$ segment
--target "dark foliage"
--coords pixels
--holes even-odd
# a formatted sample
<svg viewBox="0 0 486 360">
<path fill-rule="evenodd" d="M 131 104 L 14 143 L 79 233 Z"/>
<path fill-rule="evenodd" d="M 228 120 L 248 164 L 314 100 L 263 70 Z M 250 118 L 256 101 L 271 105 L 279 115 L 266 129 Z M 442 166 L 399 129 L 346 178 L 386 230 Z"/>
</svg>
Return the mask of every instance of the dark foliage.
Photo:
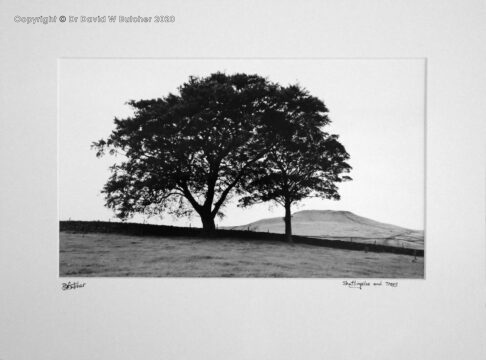
<svg viewBox="0 0 486 360">
<path fill-rule="evenodd" d="M 323 132 L 322 128 L 330 122 L 327 115 L 328 111 L 323 102 L 298 86 L 289 86 L 278 91 L 274 101 L 277 106 L 272 109 L 272 116 L 275 122 L 280 124 L 272 134 L 273 146 L 265 156 L 264 162 L 265 166 L 252 169 L 253 171 L 244 183 L 244 188 L 249 194 L 240 200 L 241 206 L 247 206 L 261 202 L 274 201 L 285 208 L 285 222 L 287 239 L 291 242 L 291 205 L 303 199 L 310 197 L 318 197 L 328 199 L 339 199 L 338 189 L 336 184 L 352 178 L 345 175 L 351 168 L 346 160 L 350 158 L 344 147 L 338 140 L 338 136 Z"/>
<path fill-rule="evenodd" d="M 329 135 L 321 130 L 329 121 L 324 103 L 297 85 L 285 87 L 272 83 L 257 75 L 216 73 L 204 78 L 192 77 L 179 88 L 178 94 L 170 94 L 163 98 L 128 102 L 134 108 L 134 116 L 123 119 L 115 119 L 115 129 L 109 137 L 93 144 L 99 157 L 106 153 L 121 155 L 121 160 L 111 167 L 112 174 L 103 189 L 107 206 L 113 209 L 118 217 L 125 220 L 137 212 L 151 216 L 168 213 L 178 216 L 188 215 L 194 211 L 200 216 L 204 230 L 211 235 L 215 229 L 214 217 L 223 215 L 222 210 L 226 201 L 234 195 L 245 195 L 241 200 L 242 206 L 273 200 L 285 207 L 287 232 L 290 236 L 290 208 L 292 204 L 310 196 L 339 199 L 336 183 L 349 179 L 344 175 L 351 167 L 345 162 L 349 157 L 336 135 Z"/>
<path fill-rule="evenodd" d="M 111 168 L 112 175 L 103 189 L 108 207 L 112 208 L 121 219 L 126 219 L 136 213 L 155 215 L 167 212 L 177 216 L 187 215 L 194 210 L 198 213 L 207 232 L 215 231 L 214 217 L 220 214 L 226 200 L 240 189 L 240 181 L 263 157 L 271 146 L 264 135 L 274 125 L 266 114 L 271 108 L 276 86 L 256 75 L 215 73 L 205 78 L 192 77 L 179 88 L 179 93 L 156 99 L 128 102 L 135 110 L 134 116 L 123 119 L 115 119 L 116 128 L 109 137 L 92 144 L 100 157 L 108 150 L 112 154 L 121 154 L 123 160 Z"/>
</svg>

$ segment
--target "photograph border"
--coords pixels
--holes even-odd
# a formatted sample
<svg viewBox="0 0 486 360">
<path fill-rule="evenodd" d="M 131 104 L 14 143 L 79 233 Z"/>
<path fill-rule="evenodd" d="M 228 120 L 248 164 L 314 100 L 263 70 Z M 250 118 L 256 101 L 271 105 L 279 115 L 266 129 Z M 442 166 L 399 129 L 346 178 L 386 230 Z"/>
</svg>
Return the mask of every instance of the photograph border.
<svg viewBox="0 0 486 360">
<path fill-rule="evenodd" d="M 217 0 L 163 3 L 152 0 L 136 3 L 115 1 L 74 3 L 51 0 L 39 2 L 3 0 L 0 15 L 0 64 L 3 69 L 1 87 L 0 156 L 4 170 L 0 179 L 2 189 L 0 239 L 0 359 L 130 359 L 139 358 L 152 359 L 231 358 L 237 360 L 260 358 L 277 359 L 423 359 L 460 358 L 483 360 L 486 356 L 486 185 L 486 153 L 484 144 L 486 105 L 482 98 L 485 93 L 486 11 L 483 0 L 416 1 L 399 0 L 386 4 L 379 0 L 353 1 L 330 0 L 298 4 L 289 0 L 261 2 L 229 3 Z M 57 168 L 58 57 L 137 57 L 141 55 L 158 58 L 169 54 L 177 57 L 244 56 L 283 57 L 294 55 L 343 58 L 366 57 L 427 57 L 425 230 L 427 261 L 425 281 L 400 280 L 396 286 L 352 288 L 335 280 L 311 279 L 222 279 L 144 278 L 88 279 L 84 287 L 64 289 L 59 276 L 59 240 Z M 13 22 L 14 16 L 125 14 L 153 15 L 162 12 L 176 15 L 176 22 L 167 26 L 136 25 L 70 24 L 27 25 Z"/>
<path fill-rule="evenodd" d="M 60 196 L 59 192 L 60 184 L 59 172 L 60 166 L 59 159 L 60 147 L 59 143 L 60 125 L 60 83 L 61 79 L 60 64 L 62 60 L 155 60 L 177 60 L 203 61 L 212 60 L 228 60 L 243 61 L 260 60 L 264 61 L 268 60 L 287 61 L 324 61 L 328 60 L 357 61 L 363 60 L 368 61 L 381 61 L 422 60 L 424 63 L 424 84 L 423 90 L 424 94 L 423 125 L 423 163 L 424 167 L 423 177 L 424 181 L 423 186 L 423 211 L 424 253 L 423 257 L 424 261 L 423 277 L 419 278 L 413 278 L 401 277 L 397 278 L 361 277 L 354 278 L 368 281 L 393 280 L 426 280 L 427 272 L 427 220 L 427 150 L 427 91 L 428 61 L 427 57 L 294 57 L 202 57 L 81 57 L 60 57 L 56 58 L 57 66 L 57 164 L 57 187 L 58 191 L 57 204 L 57 225 L 59 228 L 58 244 L 59 248 L 58 257 L 58 263 L 60 267 L 60 203 Z M 110 276 L 80 277 L 61 276 L 59 268 L 58 278 L 70 281 L 88 281 L 91 279 L 114 279 L 119 278 L 140 279 L 145 277 L 121 276 Z M 270 277 L 243 277 L 263 280 L 272 279 L 314 279 L 338 281 L 342 282 L 351 278 L 335 277 L 278 277 L 274 278 Z M 228 280 L 243 278 L 238 276 L 232 277 L 224 277 L 220 276 L 212 277 L 197 277 L 193 276 L 185 277 L 171 277 L 149 276 L 148 278 L 159 279 L 163 278 L 178 279 L 191 279 L 195 280 L 214 279 Z"/>
</svg>

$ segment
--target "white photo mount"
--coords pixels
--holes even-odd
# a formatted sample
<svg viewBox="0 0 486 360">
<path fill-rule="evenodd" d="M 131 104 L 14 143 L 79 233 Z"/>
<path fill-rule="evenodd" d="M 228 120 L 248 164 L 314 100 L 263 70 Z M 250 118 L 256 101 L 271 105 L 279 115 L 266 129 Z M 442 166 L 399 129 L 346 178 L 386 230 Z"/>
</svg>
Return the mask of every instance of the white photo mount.
<svg viewBox="0 0 486 360">
<path fill-rule="evenodd" d="M 284 1 L 282 8 L 271 2 L 226 4 L 213 0 L 204 4 L 148 1 L 139 4 L 86 2 L 81 6 L 58 1 L 29 4 L 4 0 L 1 5 L 2 120 L 0 124 L 1 161 L 3 165 L 0 246 L 1 291 L 0 324 L 0 358 L 8 359 L 161 358 L 308 358 L 366 359 L 453 358 L 483 359 L 486 353 L 483 343 L 486 332 L 486 279 L 484 145 L 486 107 L 481 99 L 486 89 L 484 79 L 485 8 L 481 1 L 416 2 L 398 1 L 388 4 L 378 1 L 349 2 L 335 1 L 301 4 Z M 427 58 L 426 142 L 426 277 L 425 281 L 400 280 L 398 287 L 351 289 L 332 279 L 81 279 L 88 284 L 72 291 L 63 291 L 58 274 L 57 163 L 58 58 L 121 58 L 310 58 Z M 52 16 L 99 16 L 175 16 L 175 23 L 66 23 L 30 24 L 15 21 L 15 16 L 27 17 Z"/>
</svg>

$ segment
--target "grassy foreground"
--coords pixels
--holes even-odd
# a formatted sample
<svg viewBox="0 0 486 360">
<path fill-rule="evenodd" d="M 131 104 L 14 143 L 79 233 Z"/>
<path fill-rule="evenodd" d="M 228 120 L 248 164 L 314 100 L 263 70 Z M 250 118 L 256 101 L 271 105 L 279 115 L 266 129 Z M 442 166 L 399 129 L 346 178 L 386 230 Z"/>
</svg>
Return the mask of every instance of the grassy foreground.
<svg viewBox="0 0 486 360">
<path fill-rule="evenodd" d="M 60 231 L 60 277 L 274 277 L 369 278 L 424 278 L 424 260 L 422 256 L 414 260 L 414 256 L 386 253 L 379 253 L 328 248 L 302 244 L 289 245 L 285 243 L 274 241 L 262 241 L 218 238 L 213 240 L 195 237 L 169 236 L 162 237 L 126 235 L 106 233 L 75 233 Z"/>
</svg>

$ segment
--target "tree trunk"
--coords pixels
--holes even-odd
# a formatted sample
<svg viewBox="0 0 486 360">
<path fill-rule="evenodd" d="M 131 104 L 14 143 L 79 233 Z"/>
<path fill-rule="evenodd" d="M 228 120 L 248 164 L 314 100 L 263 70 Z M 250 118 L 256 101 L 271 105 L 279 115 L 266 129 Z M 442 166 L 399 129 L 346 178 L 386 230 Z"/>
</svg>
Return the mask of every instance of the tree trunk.
<svg viewBox="0 0 486 360">
<path fill-rule="evenodd" d="M 285 219 L 284 217 L 285 225 L 285 238 L 287 242 L 292 243 L 293 243 L 292 236 L 291 216 L 291 203 L 286 201 L 285 206 Z"/>
<path fill-rule="evenodd" d="M 208 214 L 204 213 L 200 214 L 201 219 L 202 223 L 203 229 L 204 234 L 209 237 L 214 237 L 215 233 L 215 226 L 214 217 L 210 215 L 212 214 L 209 212 Z"/>
</svg>

